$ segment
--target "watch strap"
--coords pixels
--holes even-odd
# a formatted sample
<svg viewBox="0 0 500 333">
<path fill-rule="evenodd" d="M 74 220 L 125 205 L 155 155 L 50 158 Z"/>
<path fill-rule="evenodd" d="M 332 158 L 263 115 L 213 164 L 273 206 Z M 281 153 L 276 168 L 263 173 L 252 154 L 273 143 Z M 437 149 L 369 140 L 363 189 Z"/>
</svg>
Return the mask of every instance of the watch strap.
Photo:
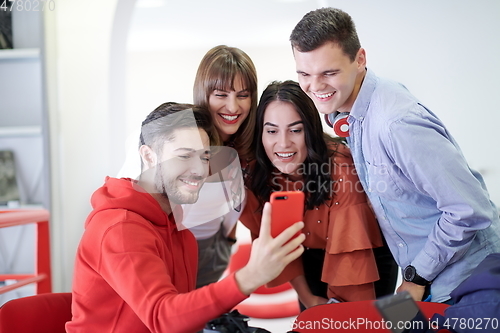
<svg viewBox="0 0 500 333">
<path fill-rule="evenodd" d="M 430 281 L 427 280 L 420 276 L 416 273 L 414 277 L 412 282 L 418 285 L 425 286 L 430 284 Z"/>
</svg>

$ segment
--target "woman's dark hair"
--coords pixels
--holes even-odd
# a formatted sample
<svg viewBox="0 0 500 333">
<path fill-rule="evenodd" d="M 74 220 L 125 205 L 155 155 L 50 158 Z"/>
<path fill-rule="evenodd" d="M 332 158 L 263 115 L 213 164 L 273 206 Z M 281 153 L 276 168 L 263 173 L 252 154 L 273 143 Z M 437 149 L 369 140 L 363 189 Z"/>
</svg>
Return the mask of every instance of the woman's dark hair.
<svg viewBox="0 0 500 333">
<path fill-rule="evenodd" d="M 264 116 L 267 108 L 271 102 L 278 101 L 290 103 L 298 113 L 302 121 L 305 138 L 305 144 L 307 148 L 307 156 L 302 167 L 304 189 L 318 189 L 314 191 L 304 191 L 306 199 L 305 205 L 307 209 L 311 209 L 324 203 L 331 198 L 331 178 L 330 157 L 333 152 L 327 147 L 327 141 L 337 141 L 324 134 L 320 117 L 314 103 L 300 87 L 298 83 L 290 80 L 282 82 L 276 81 L 271 83 L 263 92 L 257 108 L 256 119 L 256 128 L 253 141 L 256 161 L 255 165 L 251 172 L 248 186 L 253 192 L 262 204 L 268 201 L 272 192 L 281 190 L 271 178 L 278 174 L 277 170 L 269 159 L 262 143 L 262 136 L 264 128 Z M 326 192 L 320 184 L 328 184 Z"/>
</svg>

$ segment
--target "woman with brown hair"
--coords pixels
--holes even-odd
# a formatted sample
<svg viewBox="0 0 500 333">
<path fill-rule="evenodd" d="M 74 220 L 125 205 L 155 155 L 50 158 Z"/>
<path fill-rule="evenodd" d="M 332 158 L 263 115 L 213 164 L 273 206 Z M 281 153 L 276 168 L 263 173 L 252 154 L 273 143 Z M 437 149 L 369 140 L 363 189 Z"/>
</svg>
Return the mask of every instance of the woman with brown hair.
<svg viewBox="0 0 500 333">
<path fill-rule="evenodd" d="M 195 204 L 184 207 L 184 223 L 194 234 L 198 242 L 198 253 L 199 263 L 198 267 L 197 288 L 216 281 L 221 277 L 228 264 L 232 246 L 236 241 L 235 236 L 236 224 L 243 208 L 245 195 L 241 171 L 253 157 L 252 150 L 252 142 L 255 125 L 255 113 L 257 105 L 257 76 L 254 64 L 248 55 L 240 49 L 223 45 L 219 45 L 209 50 L 200 62 L 194 83 L 193 94 L 194 104 L 207 108 L 210 112 L 220 140 L 226 148 L 221 148 L 210 161 L 211 175 L 200 192 L 199 200 Z"/>
</svg>

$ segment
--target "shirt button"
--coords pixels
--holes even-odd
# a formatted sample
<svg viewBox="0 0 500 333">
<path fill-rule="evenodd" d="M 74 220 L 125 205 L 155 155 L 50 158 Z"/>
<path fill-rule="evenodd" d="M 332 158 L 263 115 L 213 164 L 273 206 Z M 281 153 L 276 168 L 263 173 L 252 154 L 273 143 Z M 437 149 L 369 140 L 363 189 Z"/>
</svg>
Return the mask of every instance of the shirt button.
<svg viewBox="0 0 500 333">
<path fill-rule="evenodd" d="M 319 221 L 318 219 L 317 223 L 321 223 L 320 219 Z"/>
<path fill-rule="evenodd" d="M 340 183 L 343 179 L 341 178 L 339 179 Z"/>
<path fill-rule="evenodd" d="M 362 120 L 365 118 L 362 116 L 360 116 L 359 119 Z"/>
<path fill-rule="evenodd" d="M 310 232 L 307 232 L 306 235 L 309 236 L 310 234 Z"/>
<path fill-rule="evenodd" d="M 398 246 L 402 248 L 403 246 L 404 248 L 404 244 L 402 243 L 398 243 Z"/>
<path fill-rule="evenodd" d="M 319 210 L 319 207 L 314 208 L 317 210 Z"/>
<path fill-rule="evenodd" d="M 338 205 L 339 203 L 340 202 L 335 202 L 335 205 Z"/>
<path fill-rule="evenodd" d="M 326 240 L 328 240 L 328 237 L 326 237 Z"/>
</svg>

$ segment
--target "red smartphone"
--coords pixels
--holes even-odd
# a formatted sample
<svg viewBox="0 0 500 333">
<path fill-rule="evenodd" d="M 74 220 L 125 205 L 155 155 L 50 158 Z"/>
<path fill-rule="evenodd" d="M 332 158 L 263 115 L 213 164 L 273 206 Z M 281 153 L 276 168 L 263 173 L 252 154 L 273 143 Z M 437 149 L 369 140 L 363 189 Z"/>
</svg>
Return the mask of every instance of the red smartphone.
<svg viewBox="0 0 500 333">
<path fill-rule="evenodd" d="M 271 234 L 273 238 L 277 236 L 286 229 L 295 223 L 303 220 L 304 208 L 304 193 L 301 191 L 279 191 L 271 193 L 270 201 L 272 209 L 271 216 Z M 300 235 L 299 231 L 294 237 Z"/>
</svg>

